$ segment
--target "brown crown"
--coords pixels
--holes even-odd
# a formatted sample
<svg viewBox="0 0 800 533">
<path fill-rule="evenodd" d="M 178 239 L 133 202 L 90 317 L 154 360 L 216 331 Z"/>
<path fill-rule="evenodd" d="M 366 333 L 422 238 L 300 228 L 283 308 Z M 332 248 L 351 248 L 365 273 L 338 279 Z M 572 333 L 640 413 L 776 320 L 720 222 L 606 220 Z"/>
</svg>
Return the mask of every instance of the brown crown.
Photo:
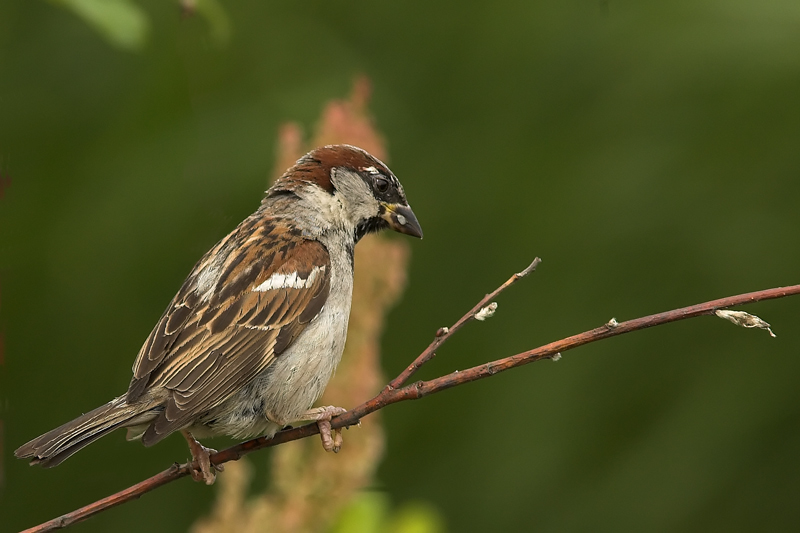
<svg viewBox="0 0 800 533">
<path fill-rule="evenodd" d="M 286 171 L 276 183 L 274 188 L 285 190 L 291 190 L 309 183 L 313 183 L 332 194 L 334 189 L 331 180 L 331 169 L 339 167 L 343 167 L 356 171 L 360 171 L 369 167 L 374 167 L 387 176 L 392 176 L 391 171 L 379 160 L 362 149 L 348 145 L 328 145 L 313 150 L 299 159 L 295 165 Z"/>
</svg>

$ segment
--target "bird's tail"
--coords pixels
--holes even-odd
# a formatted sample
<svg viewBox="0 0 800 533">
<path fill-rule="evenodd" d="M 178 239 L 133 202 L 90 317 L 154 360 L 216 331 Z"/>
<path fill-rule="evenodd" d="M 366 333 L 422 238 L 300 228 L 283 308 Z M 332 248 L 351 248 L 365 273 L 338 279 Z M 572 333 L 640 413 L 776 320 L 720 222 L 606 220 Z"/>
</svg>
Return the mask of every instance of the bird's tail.
<svg viewBox="0 0 800 533">
<path fill-rule="evenodd" d="M 52 467 L 56 466 L 81 449 L 117 428 L 146 423 L 154 417 L 155 413 L 149 412 L 148 406 L 139 404 L 129 405 L 125 402 L 125 396 L 121 396 L 96 409 L 85 414 L 28 442 L 15 451 L 15 456 L 19 458 L 31 458 L 30 465 L 40 464 L 44 467 Z"/>
</svg>

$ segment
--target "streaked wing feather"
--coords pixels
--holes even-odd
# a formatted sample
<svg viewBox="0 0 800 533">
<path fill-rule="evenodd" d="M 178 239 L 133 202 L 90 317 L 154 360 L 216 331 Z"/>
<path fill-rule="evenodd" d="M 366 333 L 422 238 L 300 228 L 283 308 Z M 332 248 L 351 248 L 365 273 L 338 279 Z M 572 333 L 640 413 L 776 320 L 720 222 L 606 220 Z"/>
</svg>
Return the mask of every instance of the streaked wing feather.
<svg viewBox="0 0 800 533">
<path fill-rule="evenodd" d="M 166 409 L 146 431 L 143 440 L 149 446 L 172 432 L 190 424 L 194 419 L 221 403 L 262 371 L 296 339 L 306 326 L 322 310 L 330 289 L 330 262 L 327 251 L 320 242 L 301 239 L 299 233 L 284 222 L 272 220 L 252 221 L 248 220 L 201 259 L 145 343 L 134 365 L 134 375 L 127 396 L 129 402 L 137 400 L 149 389 L 167 394 Z M 308 285 L 254 291 L 274 274 L 288 274 L 297 273 L 296 279 L 309 281 Z M 210 275 L 206 268 L 218 268 L 215 284 L 209 287 L 204 286 Z M 265 252 L 264 242 L 272 243 L 272 252 Z M 308 278 L 316 266 L 314 280 Z M 209 291 L 203 302 L 203 288 Z M 252 224 L 262 224 L 253 230 Z M 249 221 L 252 226 L 243 229 Z"/>
</svg>

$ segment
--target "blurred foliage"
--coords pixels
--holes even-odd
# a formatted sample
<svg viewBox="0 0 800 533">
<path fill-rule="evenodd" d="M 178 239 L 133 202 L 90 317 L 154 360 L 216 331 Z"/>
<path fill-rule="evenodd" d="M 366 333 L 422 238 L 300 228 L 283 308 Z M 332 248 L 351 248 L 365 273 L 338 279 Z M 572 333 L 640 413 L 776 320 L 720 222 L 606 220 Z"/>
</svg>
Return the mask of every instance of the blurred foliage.
<svg viewBox="0 0 800 533">
<path fill-rule="evenodd" d="M 191 16 L 197 14 L 201 15 L 208 22 L 211 41 L 218 45 L 224 45 L 228 43 L 231 35 L 231 24 L 228 16 L 222 4 L 217 0 L 181 0 L 181 4 L 184 16 Z"/>
<path fill-rule="evenodd" d="M 437 511 L 428 505 L 415 502 L 410 502 L 392 513 L 388 499 L 385 494 L 374 492 L 363 492 L 343 511 L 331 530 L 331 533 L 439 533 L 445 531 L 442 520 Z"/>
<path fill-rule="evenodd" d="M 145 45 L 150 25 L 147 14 L 132 0 L 49 0 L 66 7 L 92 27 L 112 45 L 130 51 L 139 51 Z M 230 40 L 231 28 L 229 17 L 222 4 L 216 0 L 180 0 L 180 7 L 185 17 L 201 15 L 208 22 L 210 39 L 217 45 L 224 45 Z"/>
<path fill-rule="evenodd" d="M 55 3 L 60 4 L 69 9 L 104 36 L 111 44 L 125 49 L 136 50 L 140 49 L 144 46 L 149 25 L 146 14 L 133 2 L 129 0 L 50 0 Z"/>
<path fill-rule="evenodd" d="M 798 282 L 800 267 L 800 103 L 800 4 L 795 0 L 677 0 L 669 3 L 569 0 L 474 2 L 222 2 L 230 28 L 227 44 L 220 47 L 205 16 L 186 17 L 177 2 L 135 0 L 150 29 L 137 53 L 119 49 L 72 12 L 46 2 L 3 0 L 0 4 L 0 174 L 7 179 L 0 205 L 0 322 L 6 344 L 2 377 L 4 489 L 0 498 L 0 531 L 14 531 L 93 501 L 187 457 L 184 442 L 169 439 L 150 450 L 109 436 L 53 470 L 32 469 L 10 456 L 15 446 L 126 390 L 135 353 L 196 259 L 256 207 L 278 158 L 274 150 L 282 124 L 292 119 L 308 130 L 329 100 L 347 94 L 354 75 L 364 72 L 374 84 L 371 108 L 392 154 L 391 162 L 425 231 L 425 240 L 415 244 L 404 301 L 390 314 L 380 350 L 386 375 L 396 375 L 428 342 L 437 328 L 451 323 L 483 295 L 539 255 L 545 260 L 535 274 L 502 296 L 497 317 L 461 331 L 420 374 L 420 379 L 508 355 L 594 326 L 736 293 Z M 453 531 L 785 531 L 800 525 L 800 341 L 798 300 L 786 299 L 746 307 L 772 324 L 776 339 L 710 317 L 627 335 L 565 354 L 559 363 L 544 362 L 383 411 L 387 450 L 374 487 L 398 506 L 410 501 L 430 501 Z M 83 531 L 187 530 L 212 504 L 215 492 L 189 482 L 172 485 L 78 526 Z M 269 474 L 268 461 L 254 462 L 254 494 Z"/>
</svg>

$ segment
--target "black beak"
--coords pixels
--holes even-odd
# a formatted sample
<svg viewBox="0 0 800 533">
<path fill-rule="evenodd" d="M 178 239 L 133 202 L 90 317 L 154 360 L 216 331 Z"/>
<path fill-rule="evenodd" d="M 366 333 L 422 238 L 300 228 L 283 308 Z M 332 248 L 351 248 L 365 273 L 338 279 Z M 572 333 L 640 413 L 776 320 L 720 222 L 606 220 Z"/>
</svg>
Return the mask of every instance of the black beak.
<svg viewBox="0 0 800 533">
<path fill-rule="evenodd" d="M 409 206 L 405 205 L 384 203 L 382 204 L 385 209 L 381 217 L 388 222 L 390 227 L 395 231 L 405 234 L 420 238 L 424 237 L 419 223 L 415 215 Z"/>
</svg>

